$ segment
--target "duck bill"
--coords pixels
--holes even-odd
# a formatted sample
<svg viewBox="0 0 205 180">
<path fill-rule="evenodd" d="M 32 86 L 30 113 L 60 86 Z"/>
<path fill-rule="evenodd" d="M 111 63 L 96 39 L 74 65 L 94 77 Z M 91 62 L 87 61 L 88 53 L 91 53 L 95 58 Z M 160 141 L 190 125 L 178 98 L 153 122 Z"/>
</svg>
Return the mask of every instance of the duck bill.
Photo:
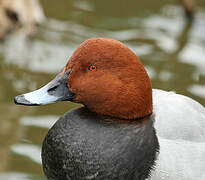
<svg viewBox="0 0 205 180">
<path fill-rule="evenodd" d="M 69 74 L 71 70 L 70 69 L 63 74 L 61 74 L 57 75 L 53 80 L 46 85 L 39 89 L 22 95 L 16 96 L 14 100 L 15 103 L 21 105 L 33 106 L 37 105 L 41 105 L 50 104 L 59 101 L 72 101 L 74 97 L 74 95 L 70 90 L 68 84 L 68 80 Z"/>
</svg>

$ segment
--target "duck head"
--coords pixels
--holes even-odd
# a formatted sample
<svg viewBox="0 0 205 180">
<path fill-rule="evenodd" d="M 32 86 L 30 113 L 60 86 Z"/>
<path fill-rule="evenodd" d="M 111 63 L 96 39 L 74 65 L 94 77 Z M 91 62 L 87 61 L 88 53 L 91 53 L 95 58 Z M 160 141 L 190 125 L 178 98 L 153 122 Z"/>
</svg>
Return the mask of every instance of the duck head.
<svg viewBox="0 0 205 180">
<path fill-rule="evenodd" d="M 47 104 L 59 101 L 71 101 L 84 104 L 90 111 L 97 113 L 97 114 L 126 119 L 133 119 L 143 117 L 151 114 L 153 109 L 152 102 L 152 86 L 149 77 L 138 57 L 126 46 L 120 42 L 115 40 L 104 38 L 96 38 L 94 39 L 90 39 L 81 44 L 73 54 L 61 73 L 57 75 L 55 79 L 40 89 L 26 94 L 15 97 L 15 103 L 25 105 L 40 105 Z"/>
</svg>

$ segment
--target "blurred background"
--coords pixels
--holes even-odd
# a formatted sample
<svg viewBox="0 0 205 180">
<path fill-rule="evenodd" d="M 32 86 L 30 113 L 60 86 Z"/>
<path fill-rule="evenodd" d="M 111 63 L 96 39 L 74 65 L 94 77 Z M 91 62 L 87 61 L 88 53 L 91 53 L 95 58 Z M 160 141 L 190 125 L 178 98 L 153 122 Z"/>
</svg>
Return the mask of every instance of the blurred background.
<svg viewBox="0 0 205 180">
<path fill-rule="evenodd" d="M 64 102 L 38 107 L 28 107 L 18 106 L 13 103 L 13 98 L 17 95 L 33 90 L 40 87 L 51 80 L 64 66 L 74 50 L 85 40 L 92 37 L 110 37 L 121 41 L 128 45 L 140 58 L 145 66 L 151 79 L 153 87 L 176 92 L 186 95 L 205 105 L 205 0 L 197 0 L 195 3 L 196 7 L 195 22 L 189 23 L 184 15 L 184 11 L 178 0 L 145 0 L 143 1 L 135 0 L 42 0 L 38 1 L 34 0 L 0 0 L 0 115 L 0 180 L 45 180 L 42 169 L 40 153 L 42 142 L 48 130 L 55 122 L 59 117 L 70 109 L 78 105 L 68 102 Z"/>
</svg>

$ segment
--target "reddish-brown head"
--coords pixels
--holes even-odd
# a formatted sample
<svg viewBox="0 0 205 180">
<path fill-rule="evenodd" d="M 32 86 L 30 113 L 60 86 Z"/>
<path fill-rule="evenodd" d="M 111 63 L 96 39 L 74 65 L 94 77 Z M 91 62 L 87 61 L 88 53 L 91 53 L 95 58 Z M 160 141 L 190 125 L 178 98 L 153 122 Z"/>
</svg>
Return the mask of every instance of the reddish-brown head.
<svg viewBox="0 0 205 180">
<path fill-rule="evenodd" d="M 98 38 L 94 39 L 90 39 L 81 44 L 79 48 L 74 53 L 64 69 L 64 71 L 71 69 L 68 80 L 69 88 L 75 95 L 74 102 L 78 102 L 83 104 L 92 111 L 98 114 L 127 119 L 137 118 L 145 116 L 151 113 L 153 109 L 152 102 L 152 88 L 150 80 L 143 66 L 138 58 L 130 49 L 120 42 L 115 40 L 104 38 Z"/>
</svg>

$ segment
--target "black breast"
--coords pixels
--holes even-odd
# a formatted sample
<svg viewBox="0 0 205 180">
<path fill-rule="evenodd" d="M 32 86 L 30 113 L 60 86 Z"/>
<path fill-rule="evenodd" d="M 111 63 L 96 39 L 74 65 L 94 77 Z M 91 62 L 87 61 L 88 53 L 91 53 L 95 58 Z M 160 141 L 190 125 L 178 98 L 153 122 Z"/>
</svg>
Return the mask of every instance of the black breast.
<svg viewBox="0 0 205 180">
<path fill-rule="evenodd" d="M 153 125 L 153 120 L 150 116 L 147 121 L 136 121 L 136 123 L 121 123 L 106 121 L 90 112 L 85 108 L 81 108 L 69 112 L 59 119 L 53 127 L 49 131 L 43 143 L 42 153 L 43 167 L 45 174 L 49 180 L 76 180 L 85 179 L 108 180 L 145 180 L 149 175 L 150 171 L 153 167 L 156 156 L 159 146 Z"/>
</svg>

